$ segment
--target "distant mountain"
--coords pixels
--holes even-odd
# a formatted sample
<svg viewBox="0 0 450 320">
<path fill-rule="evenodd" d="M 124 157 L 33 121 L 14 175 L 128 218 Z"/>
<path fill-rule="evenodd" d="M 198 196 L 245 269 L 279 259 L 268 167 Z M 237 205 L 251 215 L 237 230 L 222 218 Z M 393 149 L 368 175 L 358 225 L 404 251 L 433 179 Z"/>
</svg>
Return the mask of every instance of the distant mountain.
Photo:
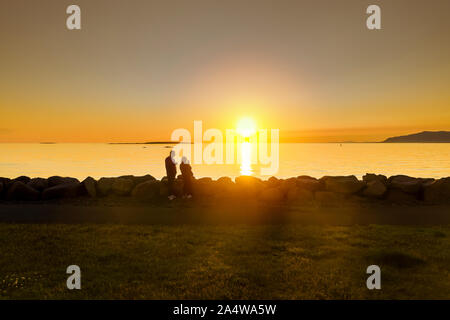
<svg viewBox="0 0 450 320">
<path fill-rule="evenodd" d="M 434 132 L 430 131 L 424 131 L 422 132 L 403 136 L 391 137 L 382 142 L 386 143 L 450 143 L 450 131 L 438 131 Z"/>
</svg>

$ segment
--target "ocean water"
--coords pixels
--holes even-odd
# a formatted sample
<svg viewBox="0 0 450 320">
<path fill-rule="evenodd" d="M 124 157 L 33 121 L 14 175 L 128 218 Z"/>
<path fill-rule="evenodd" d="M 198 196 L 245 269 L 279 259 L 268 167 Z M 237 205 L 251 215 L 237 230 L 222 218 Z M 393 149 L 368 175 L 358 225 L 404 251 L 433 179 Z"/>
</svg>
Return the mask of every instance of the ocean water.
<svg viewBox="0 0 450 320">
<path fill-rule="evenodd" d="M 325 175 L 356 175 L 359 179 L 366 173 L 375 173 L 387 175 L 403 174 L 418 177 L 428 177 L 437 178 L 450 176 L 450 143 L 432 144 L 409 143 L 399 144 L 365 143 L 293 143 L 279 144 L 279 165 L 275 176 L 283 178 L 301 175 L 308 175 L 319 178 Z M 73 143 L 61 144 L 45 144 L 1 143 L 0 148 L 0 176 L 12 178 L 22 175 L 33 177 L 48 177 L 53 175 L 70 176 L 80 179 L 90 176 L 97 178 L 110 176 L 150 174 L 157 178 L 165 176 L 164 158 L 169 154 L 170 147 L 165 145 L 111 144 L 94 143 L 90 144 Z M 208 177 L 217 178 L 223 176 L 235 177 L 244 174 L 267 178 L 261 175 L 261 165 L 253 164 L 249 161 L 252 150 L 242 146 L 241 163 L 231 164 L 192 164 L 195 177 Z"/>
</svg>

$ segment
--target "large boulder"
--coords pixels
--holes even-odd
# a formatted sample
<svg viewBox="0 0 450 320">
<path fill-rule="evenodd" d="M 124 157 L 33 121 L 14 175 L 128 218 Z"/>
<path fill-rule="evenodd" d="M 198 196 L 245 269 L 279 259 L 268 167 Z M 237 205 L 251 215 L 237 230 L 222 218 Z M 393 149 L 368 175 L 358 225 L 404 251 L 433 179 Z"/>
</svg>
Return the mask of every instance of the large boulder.
<svg viewBox="0 0 450 320">
<path fill-rule="evenodd" d="M 213 182 L 212 178 L 208 177 L 203 177 L 201 178 L 200 178 L 196 180 L 198 183 L 202 183 L 209 184 Z"/>
<path fill-rule="evenodd" d="M 390 188 L 397 189 L 409 194 L 416 195 L 418 194 L 421 188 L 421 184 L 422 184 L 420 179 L 411 177 L 404 175 L 397 175 L 395 176 L 391 176 L 388 180 L 388 181 Z"/>
<path fill-rule="evenodd" d="M 167 179 L 165 180 L 162 179 L 159 184 L 159 196 L 163 197 L 167 197 L 168 195 L 168 186 Z"/>
<path fill-rule="evenodd" d="M 27 176 L 19 176 L 21 177 L 17 177 L 12 180 L 12 182 L 16 182 L 18 181 L 23 183 L 26 184 L 32 179 Z"/>
<path fill-rule="evenodd" d="M 343 195 L 338 193 L 326 191 L 317 191 L 315 194 L 315 200 L 321 204 L 326 205 L 336 205 L 342 202 L 343 196 Z"/>
<path fill-rule="evenodd" d="M 394 203 L 414 203 L 418 201 L 417 196 L 410 193 L 405 192 L 400 189 L 392 188 L 394 189 L 389 189 L 386 197 L 387 201 Z"/>
<path fill-rule="evenodd" d="M 0 178 L 0 182 L 4 182 L 3 183 L 5 186 L 12 181 L 10 180 L 12 179 L 1 177 Z"/>
<path fill-rule="evenodd" d="M 13 181 L 7 191 L 6 198 L 8 200 L 38 200 L 40 195 L 40 193 L 36 190 L 31 187 L 20 181 Z"/>
<path fill-rule="evenodd" d="M 302 203 L 300 204 L 308 203 L 312 202 L 314 198 L 314 193 L 311 191 L 300 187 L 296 187 L 294 188 L 289 190 L 289 191 L 286 196 L 289 203 Z"/>
<path fill-rule="evenodd" d="M 281 180 L 279 186 L 276 186 L 284 193 L 282 194 L 287 195 L 288 191 L 297 187 L 297 179 L 295 178 L 290 178 Z"/>
<path fill-rule="evenodd" d="M 387 189 L 386 185 L 380 180 L 376 179 L 371 179 L 373 180 L 368 180 L 366 187 L 363 191 L 363 195 L 370 198 L 381 198 L 386 193 Z"/>
<path fill-rule="evenodd" d="M 234 183 L 230 177 L 223 176 L 225 177 L 219 177 L 221 178 L 217 179 L 217 183 L 219 184 L 228 185 L 233 185 Z"/>
<path fill-rule="evenodd" d="M 276 187 L 280 185 L 281 181 L 277 178 L 272 176 L 273 177 L 270 177 L 267 181 L 267 185 L 270 187 Z"/>
<path fill-rule="evenodd" d="M 41 178 L 33 178 L 26 184 L 36 190 L 41 192 L 45 189 L 48 188 L 48 183 L 47 179 Z"/>
<path fill-rule="evenodd" d="M 144 182 L 139 184 L 133 189 L 132 194 L 133 197 L 141 199 L 152 199 L 156 198 L 159 194 L 160 188 L 159 183 L 160 185 L 160 182 L 156 180 L 148 180 Z"/>
<path fill-rule="evenodd" d="M 217 199 L 225 199 L 236 198 L 237 194 L 237 190 L 236 186 L 234 182 L 231 178 L 227 177 L 222 177 L 215 181 L 214 181 L 212 189 L 213 189 L 214 193 L 214 197 Z"/>
<path fill-rule="evenodd" d="M 364 182 L 368 183 L 373 181 L 377 181 L 385 185 L 387 185 L 387 182 L 388 180 L 386 176 L 380 174 L 366 173 L 362 178 Z"/>
<path fill-rule="evenodd" d="M 3 198 L 4 194 L 5 194 L 7 189 L 11 183 L 11 179 L 7 178 L 0 177 L 0 198 Z"/>
<path fill-rule="evenodd" d="M 446 202 L 444 203 L 450 202 L 450 177 L 441 178 L 441 179 L 426 183 L 423 185 L 424 191 L 423 195 L 425 201 L 430 202 Z"/>
<path fill-rule="evenodd" d="M 358 192 L 365 186 L 364 182 L 359 180 L 353 175 L 351 176 L 340 176 L 332 177 L 328 176 L 321 178 L 324 182 L 326 191 L 345 194 L 354 194 Z"/>
<path fill-rule="evenodd" d="M 275 203 L 279 203 L 283 201 L 284 199 L 284 194 L 279 188 L 271 187 L 261 191 L 259 195 L 260 200 L 264 201 L 265 202 Z"/>
<path fill-rule="evenodd" d="M 215 183 L 215 188 L 219 196 L 227 195 L 230 195 L 234 190 L 235 184 L 231 178 L 227 177 L 220 177 Z"/>
<path fill-rule="evenodd" d="M 109 194 L 111 190 L 113 182 L 114 182 L 114 178 L 106 177 L 101 177 L 97 182 L 97 191 L 100 196 L 105 196 Z"/>
<path fill-rule="evenodd" d="M 249 176 L 240 176 L 235 178 L 236 192 L 237 196 L 246 198 L 250 197 L 253 198 L 259 194 L 262 190 L 264 185 L 262 181 L 259 179 L 255 177 Z"/>
<path fill-rule="evenodd" d="M 210 197 L 215 196 L 216 191 L 217 181 L 213 181 L 212 178 L 208 177 L 202 177 L 204 178 L 197 179 L 193 181 L 193 191 L 194 195 L 195 195 L 201 199 L 203 197 Z M 222 178 L 221 183 L 221 184 L 225 184 L 224 180 Z"/>
<path fill-rule="evenodd" d="M 69 177 L 52 176 L 47 179 L 48 183 L 48 187 L 52 187 L 63 184 L 72 183 L 79 183 L 79 180 L 75 178 Z"/>
<path fill-rule="evenodd" d="M 71 198 L 79 196 L 82 192 L 84 187 L 83 186 L 80 182 L 68 182 L 70 183 L 59 184 L 55 186 L 45 189 L 42 193 L 42 199 L 47 200 L 54 199 L 67 198 Z"/>
<path fill-rule="evenodd" d="M 261 179 L 251 176 L 239 176 L 235 178 L 235 183 L 239 185 L 250 185 L 261 184 Z"/>
<path fill-rule="evenodd" d="M 174 188 L 175 194 L 176 196 L 180 196 L 184 193 L 183 192 L 184 183 L 182 179 L 176 179 L 174 183 Z M 193 193 L 195 193 L 195 190 L 193 190 Z"/>
<path fill-rule="evenodd" d="M 95 198 L 97 195 L 97 189 L 96 184 L 97 184 L 95 179 L 89 176 L 90 177 L 88 177 L 82 181 L 82 184 L 88 196 Z"/>
<path fill-rule="evenodd" d="M 128 175 L 118 177 L 120 178 L 124 178 L 129 179 L 133 181 L 133 187 L 137 186 L 137 185 L 150 180 L 155 180 L 157 179 L 148 174 L 146 175 L 142 176 L 138 176 Z"/>
<path fill-rule="evenodd" d="M 168 186 L 168 182 L 167 179 L 163 179 L 159 184 L 159 195 L 163 197 L 167 197 L 169 194 Z M 173 191 L 175 195 L 176 196 L 180 196 L 182 195 L 183 185 L 183 181 L 179 179 L 176 179 L 173 184 Z M 194 195 L 197 191 L 197 189 L 195 189 L 195 181 L 194 183 Z"/>
<path fill-rule="evenodd" d="M 132 179 L 126 178 L 122 178 L 118 177 L 120 178 L 114 178 L 111 186 L 111 190 L 113 194 L 121 196 L 129 195 L 134 187 L 134 183 Z"/>
<path fill-rule="evenodd" d="M 308 176 L 303 176 L 298 176 L 296 182 L 298 187 L 305 190 L 309 190 L 309 191 L 313 192 L 317 191 L 321 189 L 321 184 L 318 179 Z"/>
</svg>

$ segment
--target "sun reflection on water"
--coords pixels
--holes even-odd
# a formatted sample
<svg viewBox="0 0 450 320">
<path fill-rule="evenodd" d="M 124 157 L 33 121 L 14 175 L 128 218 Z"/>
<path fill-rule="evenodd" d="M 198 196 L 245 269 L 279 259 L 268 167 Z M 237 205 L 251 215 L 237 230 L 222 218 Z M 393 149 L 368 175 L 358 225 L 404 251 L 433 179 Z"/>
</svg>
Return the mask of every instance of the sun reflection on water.
<svg viewBox="0 0 450 320">
<path fill-rule="evenodd" d="M 241 162 L 240 171 L 241 175 L 249 175 L 247 176 L 253 175 L 253 171 L 251 165 L 252 146 L 250 142 L 242 142 L 241 145 Z"/>
</svg>

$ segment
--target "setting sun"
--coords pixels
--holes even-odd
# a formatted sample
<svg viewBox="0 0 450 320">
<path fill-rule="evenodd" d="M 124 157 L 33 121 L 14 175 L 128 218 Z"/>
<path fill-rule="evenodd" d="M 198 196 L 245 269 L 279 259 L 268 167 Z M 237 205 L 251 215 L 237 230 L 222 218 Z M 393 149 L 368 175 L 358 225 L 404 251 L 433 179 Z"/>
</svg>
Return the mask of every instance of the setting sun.
<svg viewBox="0 0 450 320">
<path fill-rule="evenodd" d="M 255 121 L 251 118 L 247 117 L 240 119 L 237 124 L 237 131 L 242 137 L 247 138 L 251 136 L 256 133 L 256 125 Z"/>
</svg>

